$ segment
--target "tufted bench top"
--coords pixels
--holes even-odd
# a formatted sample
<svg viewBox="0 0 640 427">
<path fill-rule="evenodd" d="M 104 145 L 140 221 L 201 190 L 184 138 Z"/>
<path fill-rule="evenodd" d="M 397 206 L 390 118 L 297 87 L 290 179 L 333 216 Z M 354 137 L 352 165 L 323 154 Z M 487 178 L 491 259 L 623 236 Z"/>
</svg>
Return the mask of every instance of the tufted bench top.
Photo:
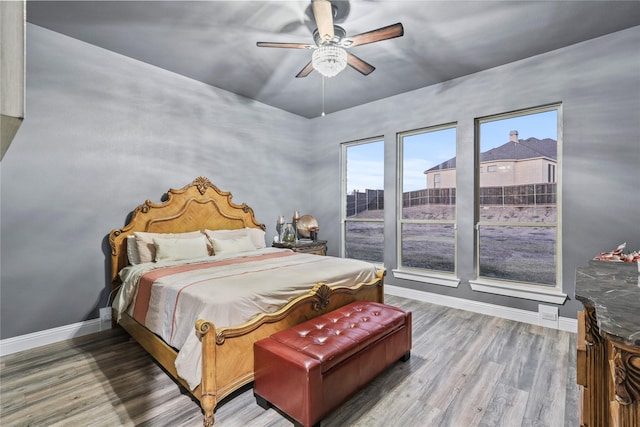
<svg viewBox="0 0 640 427">
<path fill-rule="evenodd" d="M 404 326 L 407 319 L 406 311 L 380 303 L 365 301 L 357 301 L 288 329 L 273 334 L 270 338 L 292 349 L 319 361 L 321 365 L 321 371 L 325 372 L 372 343 Z"/>
</svg>

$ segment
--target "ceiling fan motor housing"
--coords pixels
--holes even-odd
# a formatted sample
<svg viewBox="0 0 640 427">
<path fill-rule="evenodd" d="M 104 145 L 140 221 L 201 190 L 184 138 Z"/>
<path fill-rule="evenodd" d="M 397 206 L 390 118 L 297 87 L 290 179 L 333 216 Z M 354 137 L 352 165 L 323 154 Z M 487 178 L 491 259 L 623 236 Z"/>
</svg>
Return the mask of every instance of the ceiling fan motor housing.
<svg viewBox="0 0 640 427">
<path fill-rule="evenodd" d="M 313 37 L 316 45 L 319 46 L 330 43 L 331 44 L 339 44 L 342 39 L 346 37 L 346 32 L 341 26 L 334 25 L 334 36 L 333 40 L 327 42 L 323 40 L 319 32 L 316 28 L 313 33 Z"/>
</svg>

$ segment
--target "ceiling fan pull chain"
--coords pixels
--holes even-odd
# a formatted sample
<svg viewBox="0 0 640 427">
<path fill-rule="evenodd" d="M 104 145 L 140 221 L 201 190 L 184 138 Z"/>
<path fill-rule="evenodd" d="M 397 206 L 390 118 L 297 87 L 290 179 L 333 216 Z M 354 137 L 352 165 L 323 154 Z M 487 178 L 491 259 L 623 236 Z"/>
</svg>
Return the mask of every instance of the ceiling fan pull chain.
<svg viewBox="0 0 640 427">
<path fill-rule="evenodd" d="M 323 75 L 322 78 L 322 116 L 325 116 L 325 78 Z"/>
</svg>

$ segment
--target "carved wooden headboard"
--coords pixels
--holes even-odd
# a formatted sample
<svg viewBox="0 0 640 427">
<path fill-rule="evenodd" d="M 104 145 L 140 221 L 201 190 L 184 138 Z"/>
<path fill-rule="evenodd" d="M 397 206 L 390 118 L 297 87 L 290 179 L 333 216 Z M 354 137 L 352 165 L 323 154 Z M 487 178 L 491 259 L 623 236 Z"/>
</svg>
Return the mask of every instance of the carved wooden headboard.
<svg viewBox="0 0 640 427">
<path fill-rule="evenodd" d="M 265 225 L 257 222 L 252 209 L 245 204 L 237 205 L 231 201 L 232 194 L 220 190 L 205 177 L 200 176 L 190 184 L 178 190 L 170 188 L 167 193 L 167 200 L 160 203 L 154 203 L 148 200 L 134 209 L 130 222 L 122 228 L 112 230 L 109 235 L 109 241 L 111 248 L 111 282 L 117 281 L 119 271 L 129 264 L 127 258 L 126 237 L 137 231 L 161 233 L 178 233 L 208 229 L 212 230 L 229 229 L 236 229 L 250 227 L 265 230 Z"/>
</svg>

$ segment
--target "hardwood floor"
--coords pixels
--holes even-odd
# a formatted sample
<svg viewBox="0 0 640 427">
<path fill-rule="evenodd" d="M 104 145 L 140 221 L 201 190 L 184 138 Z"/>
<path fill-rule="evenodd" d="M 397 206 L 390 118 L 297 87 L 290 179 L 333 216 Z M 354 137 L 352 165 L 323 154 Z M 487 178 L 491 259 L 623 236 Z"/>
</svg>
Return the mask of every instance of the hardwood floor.
<svg viewBox="0 0 640 427">
<path fill-rule="evenodd" d="M 322 427 L 335 426 L 448 426 L 455 427 L 578 426 L 578 391 L 575 368 L 575 334 L 492 317 L 387 295 L 386 302 L 413 312 L 413 347 L 410 361 L 396 363 L 324 420 Z M 0 361 L 1 426 L 200 426 L 202 422 L 200 407 L 170 379 L 136 343 L 120 330 L 111 330 L 2 357 Z M 249 387 L 219 406 L 215 416 L 215 426 L 269 427 L 290 426 L 291 422 L 272 409 L 266 411 L 257 405 Z"/>
</svg>

